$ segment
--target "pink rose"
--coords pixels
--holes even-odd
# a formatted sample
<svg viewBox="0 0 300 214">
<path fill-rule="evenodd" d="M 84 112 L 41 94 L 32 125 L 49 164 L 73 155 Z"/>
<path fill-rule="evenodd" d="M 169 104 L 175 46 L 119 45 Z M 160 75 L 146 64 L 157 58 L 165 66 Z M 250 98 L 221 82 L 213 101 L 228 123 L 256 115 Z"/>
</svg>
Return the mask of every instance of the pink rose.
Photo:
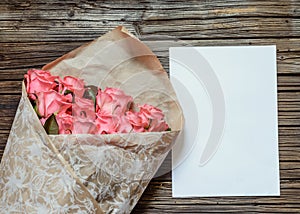
<svg viewBox="0 0 300 214">
<path fill-rule="evenodd" d="M 72 135 L 73 134 L 96 134 L 97 132 L 97 128 L 94 122 L 86 121 L 83 120 L 83 121 L 79 119 L 75 119 L 73 125 Z"/>
<path fill-rule="evenodd" d="M 125 94 L 122 90 L 114 88 L 107 88 L 103 91 L 99 90 L 97 95 L 96 98 L 96 110 L 97 112 L 101 112 L 102 115 L 116 115 L 120 116 L 125 114 L 125 112 L 129 109 L 132 102 L 133 102 L 133 98 L 132 97 Z"/>
<path fill-rule="evenodd" d="M 164 120 L 164 116 L 163 112 L 159 109 L 153 106 L 146 104 L 145 105 L 139 106 L 140 110 L 139 112 L 133 112 L 129 111 L 126 113 L 126 117 L 130 123 L 133 127 L 134 132 L 155 132 L 164 131 L 168 129 L 169 128 L 167 124 Z"/>
<path fill-rule="evenodd" d="M 59 134 L 72 134 L 73 126 L 73 119 L 72 115 L 63 112 L 56 115 L 56 119 L 59 129 Z"/>
<path fill-rule="evenodd" d="M 138 107 L 140 108 L 140 112 L 144 117 L 152 119 L 158 119 L 160 120 L 164 118 L 164 116 L 163 112 L 159 109 L 153 106 L 148 104 L 143 104 L 145 105 L 139 105 Z"/>
<path fill-rule="evenodd" d="M 167 123 L 163 120 L 159 120 L 151 119 L 150 124 L 148 130 L 150 132 L 157 132 L 166 131 L 169 127 Z"/>
<path fill-rule="evenodd" d="M 114 116 L 110 115 L 97 115 L 96 124 L 97 126 L 98 134 L 109 134 L 116 133 L 117 131 L 118 122 L 118 118 Z"/>
<path fill-rule="evenodd" d="M 53 90 L 48 90 L 50 91 L 42 92 L 38 92 L 37 95 L 37 106 L 38 112 L 41 117 L 47 118 L 54 113 L 66 112 L 72 105 L 71 100 L 72 102 L 72 95 L 70 94 L 64 96 L 60 94 Z"/>
<path fill-rule="evenodd" d="M 96 98 L 96 112 L 101 112 L 101 114 L 107 115 L 111 115 L 112 111 L 112 104 L 113 100 L 111 96 L 104 92 L 102 92 L 99 88 Z"/>
<path fill-rule="evenodd" d="M 60 79 L 60 81 L 59 92 L 63 94 L 68 90 L 74 93 L 76 96 L 81 97 L 83 96 L 85 90 L 84 85 L 85 85 L 83 80 L 75 77 L 70 76 L 66 76 L 62 79 Z"/>
<path fill-rule="evenodd" d="M 81 98 L 75 96 L 75 99 L 72 108 L 72 112 L 74 116 L 74 117 L 79 118 L 82 120 L 91 122 L 95 120 L 96 116 L 95 110 L 94 103 L 93 101 L 89 99 Z"/>
<path fill-rule="evenodd" d="M 149 122 L 147 127 L 144 127 L 150 132 L 158 132 L 167 130 L 169 128 L 167 124 L 164 120 L 164 116 L 163 111 L 151 105 L 145 104 L 141 106 L 139 106 L 140 110 L 139 114 L 142 119 L 142 121 L 146 121 L 148 119 Z"/>
<path fill-rule="evenodd" d="M 98 133 L 101 134 L 123 133 L 130 133 L 133 127 L 132 126 L 128 120 L 124 115 L 120 117 L 119 116 L 111 115 L 101 115 L 97 114 L 96 124 L 97 124 Z"/>
<path fill-rule="evenodd" d="M 95 120 L 96 119 L 95 106 L 93 101 L 89 99 L 84 98 L 80 98 L 76 96 L 72 108 L 74 120 L 73 130 L 72 134 L 96 134 L 97 132 L 97 128 Z"/>
<path fill-rule="evenodd" d="M 121 116 L 120 116 L 118 120 L 119 124 L 118 122 L 117 131 L 119 133 L 128 133 L 132 131 L 133 129 L 133 127 L 125 115 Z"/>
<path fill-rule="evenodd" d="M 26 84 L 26 90 L 30 98 L 30 99 L 35 100 L 36 98 L 35 94 L 39 92 L 43 92 L 48 91 L 55 88 L 57 85 L 58 84 L 54 81 L 58 79 L 58 76 L 53 76 L 49 73 L 51 72 L 41 70 L 31 69 L 32 70 L 28 70 L 27 74 L 24 75 Z"/>
<path fill-rule="evenodd" d="M 73 116 L 66 113 L 60 113 L 56 115 L 56 120 L 58 124 L 59 128 L 59 134 L 95 134 L 97 133 L 97 129 L 96 125 L 92 122 L 82 120 L 74 118 Z"/>
<path fill-rule="evenodd" d="M 144 119 L 140 117 L 140 113 L 138 112 L 127 111 L 126 113 L 126 117 L 130 124 L 132 125 L 134 133 L 135 132 L 145 132 L 145 127 L 147 127 L 149 122 L 147 118 L 145 119 L 147 120 L 142 120 Z"/>
</svg>

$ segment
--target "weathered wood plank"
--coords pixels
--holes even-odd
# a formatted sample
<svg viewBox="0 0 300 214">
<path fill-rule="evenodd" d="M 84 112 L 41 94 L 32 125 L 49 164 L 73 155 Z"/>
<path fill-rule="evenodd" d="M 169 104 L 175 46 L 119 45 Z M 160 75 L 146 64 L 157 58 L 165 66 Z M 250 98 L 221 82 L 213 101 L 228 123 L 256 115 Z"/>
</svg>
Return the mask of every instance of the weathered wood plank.
<svg viewBox="0 0 300 214">
<path fill-rule="evenodd" d="M 35 2 L 29 1 L 23 4 L 13 3 L 9 1 L 4 1 L 0 8 L 3 11 L 0 16 L 1 24 L 1 28 L 6 32 L 6 38 L 2 39 L 4 41 L 16 41 L 17 38 L 27 41 L 46 40 L 44 41 L 57 40 L 59 38 L 66 40 L 74 40 L 78 35 L 81 38 L 90 38 L 96 34 L 101 34 L 107 31 L 116 25 L 124 25 L 131 30 L 136 30 L 138 34 L 148 34 L 159 33 L 168 34 L 176 32 L 176 36 L 184 38 L 201 38 L 256 37 L 292 37 L 297 36 L 299 29 L 294 26 L 299 26 L 299 10 L 295 9 L 299 6 L 299 2 L 286 2 L 270 1 L 266 2 L 256 1 L 251 2 L 229 1 L 207 1 L 200 4 L 196 1 L 192 1 L 179 3 L 174 7 L 174 2 L 153 1 L 150 3 L 134 1 L 128 7 L 128 3 L 117 1 L 113 4 L 107 4 L 99 2 L 79 1 L 63 3 L 56 1 L 46 4 L 42 2 Z M 32 13 L 24 13 L 24 10 L 30 10 Z M 30 32 L 36 31 L 35 36 Z"/>
<path fill-rule="evenodd" d="M 197 40 L 183 40 L 185 39 L 180 40 L 174 35 L 170 35 L 163 37 L 159 37 L 158 35 L 146 36 L 141 35 L 137 37 L 142 40 L 146 44 L 154 51 L 157 53 L 166 52 L 169 46 L 203 46 L 246 45 L 270 45 L 277 44 L 277 53 L 290 52 L 300 52 L 300 43 L 299 45 L 300 38 L 280 38 L 276 39 L 270 38 L 265 38 L 257 39 L 253 38 L 243 39 L 219 39 Z M 73 49 L 102 35 L 101 33 L 95 37 L 91 39 L 87 39 L 74 41 L 58 41 L 54 42 L 42 41 L 29 42 L 23 41 L 19 41 L 17 44 L 12 42 L 6 42 L 1 44 L 1 53 L 14 54 L 19 54 L 21 58 L 28 58 L 28 56 L 33 57 L 37 57 L 36 53 L 40 53 L 44 56 L 49 56 L 49 54 L 58 55 L 58 56 Z"/>
<path fill-rule="evenodd" d="M 239 204 L 252 203 L 271 204 L 277 201 L 281 201 L 282 202 L 287 199 L 288 196 L 290 196 L 291 191 L 298 192 L 300 187 L 300 179 L 281 179 L 280 188 L 281 186 L 281 197 L 230 197 L 226 198 L 222 197 L 206 197 L 196 198 L 198 197 L 190 198 L 184 198 L 180 199 L 182 204 L 189 204 L 190 201 L 198 201 L 198 203 L 207 204 L 221 204 L 232 203 Z M 165 196 L 171 196 L 171 192 L 172 184 L 170 181 L 163 181 L 165 182 L 157 181 L 152 181 L 148 189 L 159 189 L 154 192 L 145 192 L 143 199 L 150 197 L 147 199 L 155 201 L 155 198 L 148 196 L 152 195 L 159 198 L 161 197 L 161 201 L 166 200 Z M 300 195 L 293 195 L 292 200 L 296 204 L 300 198 Z M 173 198 L 171 204 L 176 203 L 177 198 Z M 240 198 L 242 201 L 236 201 L 236 198 Z"/>
<path fill-rule="evenodd" d="M 147 35 L 151 35 L 155 34 L 162 35 L 175 35 L 181 39 L 189 39 L 232 38 L 273 38 L 288 37 L 292 38 L 298 36 L 300 32 L 300 28 L 295 26 L 300 26 L 300 20 L 291 18 L 264 18 L 241 17 L 237 18 L 230 18 L 214 20 L 210 19 L 204 20 L 181 20 L 145 21 L 138 23 L 129 24 L 125 21 L 111 21 L 109 25 L 98 22 L 90 21 L 71 21 L 64 23 L 62 27 L 61 21 L 52 21 L 52 26 L 48 25 L 49 20 L 45 20 L 35 19 L 22 22 L 18 21 L 1 21 L 1 30 L 6 33 L 1 39 L 2 42 L 35 41 L 75 41 L 79 38 L 85 38 L 92 39 L 110 30 L 116 26 L 121 25 L 125 26 L 131 31 L 136 31 L 136 34 Z M 295 30 L 290 31 L 291 27 Z"/>
<path fill-rule="evenodd" d="M 22 12 L 25 10 L 37 11 L 41 18 L 60 19 L 73 18 L 88 20 L 98 20 L 98 16 L 101 15 L 103 19 L 108 21 L 115 20 L 119 20 L 136 21 L 142 17 L 146 20 L 173 19 L 206 19 L 218 17 L 245 16 L 267 16 L 274 17 L 278 16 L 282 17 L 299 16 L 299 11 L 294 9 L 300 6 L 298 1 L 276 1 L 272 0 L 268 1 L 239 1 L 235 0 L 225 1 L 207 1 L 199 3 L 198 1 L 159 1 L 155 0 L 150 2 L 144 1 L 131 1 L 130 5 L 125 1 L 109 1 L 111 3 L 90 1 L 65 1 L 63 2 L 55 0 L 46 4 L 42 1 L 29 1 L 18 4 L 10 1 L 2 1 L 0 8 L 4 11 L 13 11 L 12 14 L 2 14 L 2 19 L 9 19 L 30 18 L 35 15 Z M 66 11 L 66 13 L 60 13 L 59 11 Z M 61 9 L 58 11 L 57 8 Z"/>
<path fill-rule="evenodd" d="M 158 212 L 181 213 L 183 209 L 185 213 L 205 212 L 236 212 L 240 213 L 251 212 L 269 212 L 273 213 L 277 212 L 280 213 L 284 211 L 287 212 L 297 212 L 299 209 L 299 203 L 300 197 L 299 190 L 300 180 L 281 180 L 281 197 L 222 197 L 213 197 L 209 198 L 205 197 L 201 198 L 171 198 L 171 182 L 158 182 L 152 181 L 135 209 L 133 213 L 153 213 Z"/>
</svg>

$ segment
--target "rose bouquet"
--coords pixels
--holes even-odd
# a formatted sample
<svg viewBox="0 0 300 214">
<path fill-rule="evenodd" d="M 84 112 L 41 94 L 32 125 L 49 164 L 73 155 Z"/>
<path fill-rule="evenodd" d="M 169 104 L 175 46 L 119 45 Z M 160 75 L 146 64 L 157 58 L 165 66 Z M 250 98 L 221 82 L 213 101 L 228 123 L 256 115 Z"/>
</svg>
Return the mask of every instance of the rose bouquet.
<svg viewBox="0 0 300 214">
<path fill-rule="evenodd" d="M 22 94 L 0 166 L 0 210 L 10 213 L 130 213 L 171 148 L 182 127 L 183 116 L 174 91 L 164 70 L 155 55 L 141 42 L 120 26 L 114 30 L 95 40 L 74 50 L 43 67 L 42 70 L 29 70 L 22 85 Z"/>
<path fill-rule="evenodd" d="M 132 97 L 124 93 L 121 89 L 115 88 L 107 88 L 103 90 L 94 86 L 85 86 L 84 80 L 70 76 L 66 76 L 62 79 L 58 76 L 53 76 L 47 71 L 31 69 L 25 76 L 25 81 L 26 91 L 31 102 L 43 126 L 48 134 L 108 134 L 119 133 L 142 132 L 152 132 L 171 131 L 164 119 L 164 114 L 160 109 L 148 104 L 140 105 L 134 104 Z"/>
</svg>

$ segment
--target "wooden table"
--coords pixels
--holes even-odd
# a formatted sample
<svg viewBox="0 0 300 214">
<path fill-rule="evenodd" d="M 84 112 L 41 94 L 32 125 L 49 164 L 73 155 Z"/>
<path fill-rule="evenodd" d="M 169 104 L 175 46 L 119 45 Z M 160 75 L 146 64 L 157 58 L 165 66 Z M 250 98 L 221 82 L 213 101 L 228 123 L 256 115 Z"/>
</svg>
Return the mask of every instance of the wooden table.
<svg viewBox="0 0 300 214">
<path fill-rule="evenodd" d="M 30 68 L 38 68 L 86 42 L 90 41 L 119 25 L 127 27 L 134 35 L 163 35 L 176 37 L 192 45 L 202 46 L 217 45 L 277 45 L 279 126 L 281 197 L 227 197 L 176 199 L 171 197 L 171 189 L 172 181 L 169 173 L 152 181 L 132 213 L 167 213 L 230 212 L 275 212 L 282 213 L 289 212 L 300 213 L 300 42 L 300 0 L 279 1 L 275 0 L 263 1 L 254 0 L 250 1 L 223 0 L 215 1 L 155 1 L 107 1 L 103 2 L 85 0 L 81 1 L 55 1 L 27 0 L 20 1 L 12 0 L 1 0 L 0 6 L 0 152 L 2 156 L 20 96 L 21 88 L 21 81 L 25 72 Z M 166 53 L 158 54 L 163 64 L 167 68 Z"/>
</svg>

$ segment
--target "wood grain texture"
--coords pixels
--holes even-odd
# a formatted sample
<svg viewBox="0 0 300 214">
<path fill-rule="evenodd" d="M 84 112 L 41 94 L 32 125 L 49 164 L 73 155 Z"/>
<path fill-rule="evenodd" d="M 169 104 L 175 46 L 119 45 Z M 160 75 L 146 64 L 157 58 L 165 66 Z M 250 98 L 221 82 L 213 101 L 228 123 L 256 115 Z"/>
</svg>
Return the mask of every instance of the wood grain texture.
<svg viewBox="0 0 300 214">
<path fill-rule="evenodd" d="M 83 0 L 79 1 L 1 0 L 0 5 L 0 152 L 1 158 L 20 97 L 21 87 L 21 81 L 25 72 L 30 68 L 38 68 L 77 47 L 92 40 L 119 25 L 123 25 L 149 45 L 158 56 L 164 66 L 168 71 L 168 50 L 164 46 L 169 38 L 176 45 L 200 46 L 247 45 L 277 45 L 279 138 L 280 169 L 281 183 L 281 197 L 235 197 L 191 198 L 187 199 L 173 198 L 171 192 L 172 181 L 170 172 L 153 180 L 132 213 L 223 213 L 227 212 L 288 213 L 300 213 L 300 39 L 300 0 L 277 1 L 273 0 L 265 1 L 254 0 L 250 1 L 227 0 L 187 1 L 168 0 L 164 1 L 153 0 L 133 1 L 101 1 Z M 164 164 L 165 169 L 171 168 L 169 157 Z M 156 42 L 147 39 L 152 36 L 156 36 Z"/>
</svg>

